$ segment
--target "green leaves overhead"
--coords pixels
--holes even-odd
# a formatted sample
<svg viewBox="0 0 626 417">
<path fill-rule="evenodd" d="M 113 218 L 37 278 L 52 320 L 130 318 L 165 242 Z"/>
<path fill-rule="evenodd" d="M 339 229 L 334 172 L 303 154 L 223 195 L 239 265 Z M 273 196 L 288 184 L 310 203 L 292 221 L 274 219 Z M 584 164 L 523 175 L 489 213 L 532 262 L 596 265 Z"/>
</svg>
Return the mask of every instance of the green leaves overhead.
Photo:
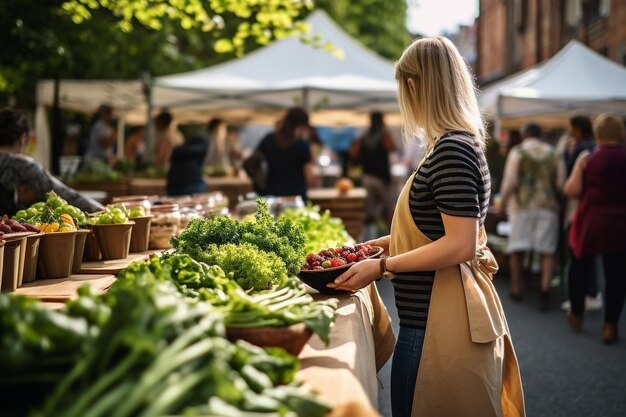
<svg viewBox="0 0 626 417">
<path fill-rule="evenodd" d="M 235 22 L 235 30 L 231 37 L 221 33 L 216 33 L 215 51 L 221 53 L 235 52 L 240 55 L 244 52 L 246 43 L 249 39 L 259 44 L 267 44 L 272 40 L 303 32 L 303 26 L 298 24 L 298 18 L 304 11 L 312 9 L 313 2 L 308 0 L 175 0 L 167 2 L 159 0 L 68 0 L 62 4 L 62 8 L 76 24 L 80 24 L 91 19 L 95 10 L 106 9 L 114 15 L 117 21 L 116 25 L 124 32 L 129 32 L 139 25 L 154 30 L 162 30 L 164 20 L 176 22 L 185 30 L 197 29 L 203 32 L 221 31 L 227 23 Z"/>
</svg>

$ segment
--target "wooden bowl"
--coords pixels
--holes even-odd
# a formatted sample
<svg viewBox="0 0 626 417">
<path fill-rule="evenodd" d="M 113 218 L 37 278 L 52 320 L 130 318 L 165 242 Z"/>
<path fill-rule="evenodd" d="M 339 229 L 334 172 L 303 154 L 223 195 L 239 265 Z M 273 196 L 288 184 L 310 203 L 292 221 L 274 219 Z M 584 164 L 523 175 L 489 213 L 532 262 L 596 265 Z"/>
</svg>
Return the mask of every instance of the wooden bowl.
<svg viewBox="0 0 626 417">
<path fill-rule="evenodd" d="M 301 270 L 298 275 L 298 278 L 304 283 L 320 292 L 320 293 L 330 295 L 350 292 L 345 290 L 340 290 L 329 288 L 326 285 L 334 281 L 338 277 L 352 266 L 356 262 L 352 262 L 341 266 L 323 269 L 324 270 Z M 383 252 L 383 247 L 373 247 L 378 249 L 375 253 L 371 254 L 367 259 L 378 258 Z"/>
<path fill-rule="evenodd" d="M 254 345 L 261 347 L 280 347 L 284 349 L 289 353 L 296 356 L 300 353 L 312 335 L 312 331 L 303 323 L 299 323 L 285 327 L 268 327 L 246 328 L 236 328 L 226 327 L 226 338 L 232 342 L 239 340 L 243 340 Z"/>
</svg>

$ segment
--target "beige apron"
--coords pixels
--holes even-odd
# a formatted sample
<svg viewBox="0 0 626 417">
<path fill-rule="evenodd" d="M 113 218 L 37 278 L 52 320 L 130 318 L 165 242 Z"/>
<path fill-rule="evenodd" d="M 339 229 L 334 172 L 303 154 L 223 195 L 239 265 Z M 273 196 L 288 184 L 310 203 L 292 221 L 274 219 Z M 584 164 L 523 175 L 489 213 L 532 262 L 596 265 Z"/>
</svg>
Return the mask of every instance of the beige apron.
<svg viewBox="0 0 626 417">
<path fill-rule="evenodd" d="M 486 245 L 486 234 L 481 226 L 477 256 L 470 262 L 436 271 L 429 308 L 425 337 L 414 394 L 412 417 L 524 417 L 525 413 L 520 373 L 503 310 L 491 279 L 499 267 Z M 407 182 L 398 199 L 391 226 L 390 256 L 404 253 L 432 242 L 415 224 L 409 208 L 409 197 L 414 175 Z"/>
</svg>

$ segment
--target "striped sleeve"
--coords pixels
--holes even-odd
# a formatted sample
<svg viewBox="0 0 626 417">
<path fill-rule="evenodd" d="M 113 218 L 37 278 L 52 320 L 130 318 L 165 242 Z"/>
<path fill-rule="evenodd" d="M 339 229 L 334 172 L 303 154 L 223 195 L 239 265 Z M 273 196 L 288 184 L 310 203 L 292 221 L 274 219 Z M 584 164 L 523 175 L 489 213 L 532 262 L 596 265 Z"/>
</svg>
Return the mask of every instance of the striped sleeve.
<svg viewBox="0 0 626 417">
<path fill-rule="evenodd" d="M 478 156 L 475 149 L 469 144 L 464 141 L 456 140 L 443 140 L 438 144 L 430 159 L 429 170 L 430 174 L 427 179 L 427 184 L 432 191 L 438 211 L 452 216 L 467 217 L 481 217 L 481 209 L 479 195 L 485 193 Z"/>
</svg>

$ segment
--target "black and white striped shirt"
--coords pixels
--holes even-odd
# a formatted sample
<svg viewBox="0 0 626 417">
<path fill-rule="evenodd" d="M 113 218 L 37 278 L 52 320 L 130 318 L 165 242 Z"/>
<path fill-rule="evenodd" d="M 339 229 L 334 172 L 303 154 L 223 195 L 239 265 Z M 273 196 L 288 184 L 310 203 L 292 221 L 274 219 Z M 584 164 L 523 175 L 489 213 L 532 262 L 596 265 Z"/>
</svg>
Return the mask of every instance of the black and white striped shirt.
<svg viewBox="0 0 626 417">
<path fill-rule="evenodd" d="M 445 235 L 441 212 L 452 216 L 477 217 L 481 225 L 484 223 L 489 203 L 491 183 L 486 159 L 480 142 L 471 135 L 463 132 L 450 132 L 443 136 L 436 144 L 433 151 L 419 168 L 412 184 L 409 200 L 410 210 L 416 225 L 427 237 L 434 241 Z M 435 271 L 400 273 L 392 280 L 395 292 L 395 298 L 401 326 L 425 329 L 427 318 Z"/>
</svg>

